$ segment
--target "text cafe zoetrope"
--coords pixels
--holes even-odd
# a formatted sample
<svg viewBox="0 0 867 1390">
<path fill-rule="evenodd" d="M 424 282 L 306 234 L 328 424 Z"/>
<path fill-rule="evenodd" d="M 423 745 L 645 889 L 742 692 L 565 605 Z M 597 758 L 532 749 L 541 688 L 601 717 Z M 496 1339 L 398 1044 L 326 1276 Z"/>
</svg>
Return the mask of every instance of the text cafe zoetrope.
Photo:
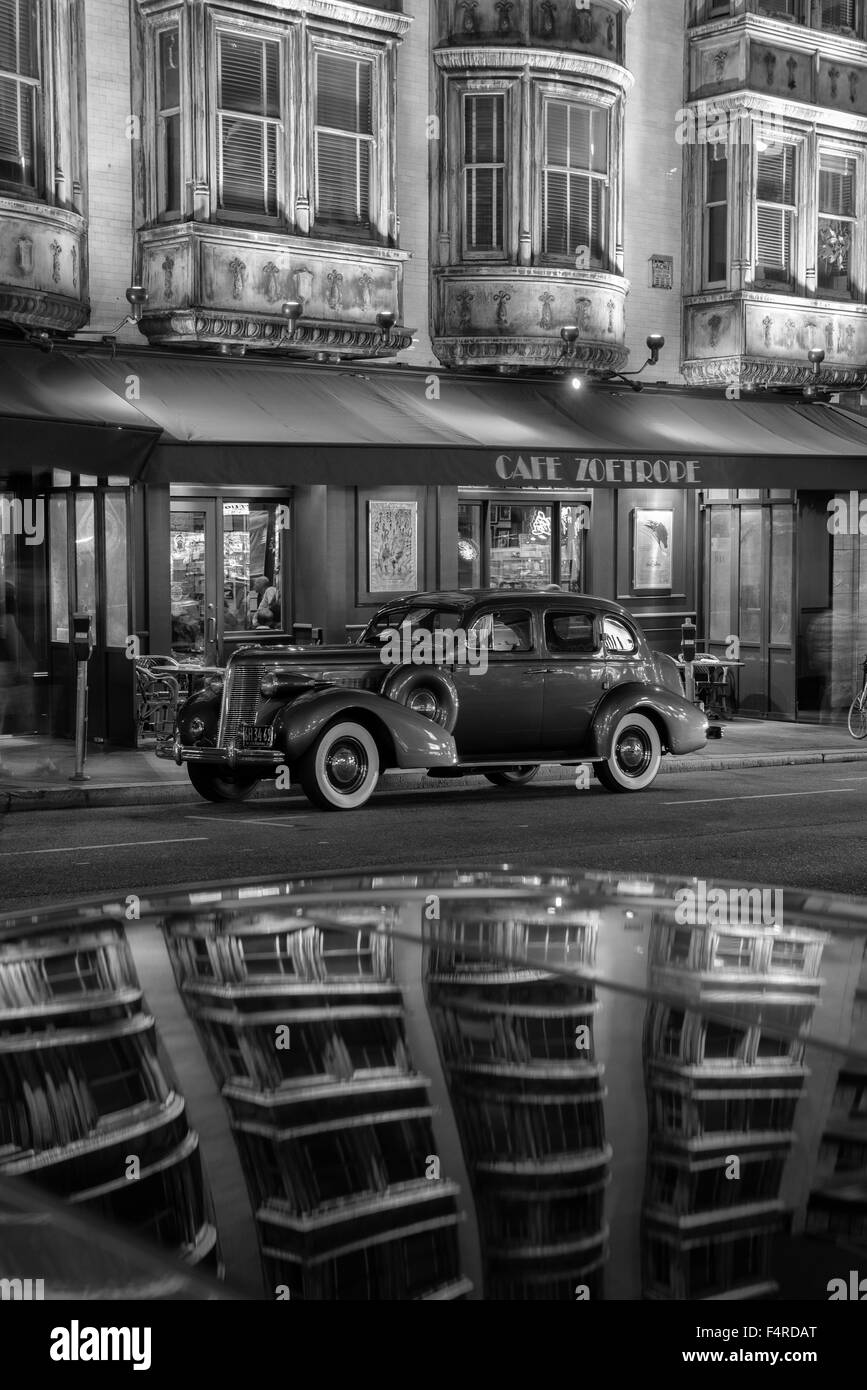
<svg viewBox="0 0 867 1390">
<path fill-rule="evenodd" d="M 695 460 L 659 460 L 544 455 L 514 456 L 502 454 L 496 460 L 495 466 L 498 477 L 504 481 L 524 480 L 547 483 L 607 484 L 671 486 L 701 486 L 700 463 Z"/>
</svg>

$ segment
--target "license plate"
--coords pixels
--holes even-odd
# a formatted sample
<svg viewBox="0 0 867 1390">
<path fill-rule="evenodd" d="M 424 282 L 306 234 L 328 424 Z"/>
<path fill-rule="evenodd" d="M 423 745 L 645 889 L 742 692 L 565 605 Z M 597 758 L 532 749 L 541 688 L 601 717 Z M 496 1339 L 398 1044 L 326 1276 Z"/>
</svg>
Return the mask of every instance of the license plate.
<svg viewBox="0 0 867 1390">
<path fill-rule="evenodd" d="M 257 748 L 272 749 L 274 745 L 274 730 L 272 726 L 256 726 L 248 724 L 242 724 L 240 728 L 241 740 L 245 748 Z"/>
</svg>

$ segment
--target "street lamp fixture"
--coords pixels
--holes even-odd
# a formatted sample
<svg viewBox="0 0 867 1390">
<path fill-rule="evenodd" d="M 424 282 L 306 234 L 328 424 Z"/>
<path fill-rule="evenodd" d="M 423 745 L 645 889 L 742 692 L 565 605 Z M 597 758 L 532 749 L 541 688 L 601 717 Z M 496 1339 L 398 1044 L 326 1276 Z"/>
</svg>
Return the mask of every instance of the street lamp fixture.
<svg viewBox="0 0 867 1390">
<path fill-rule="evenodd" d="M 288 324 L 288 331 L 286 335 L 288 341 L 293 341 L 296 335 L 297 328 L 302 312 L 302 306 L 300 302 L 295 300 L 287 301 L 282 304 L 281 312 Z"/>
<path fill-rule="evenodd" d="M 397 321 L 397 315 L 392 311 L 380 311 L 376 317 L 376 322 L 380 332 L 380 337 L 384 346 L 392 346 L 392 333 Z"/>
<path fill-rule="evenodd" d="M 147 291 L 142 285 L 133 285 L 127 288 L 125 296 L 132 310 L 123 323 L 134 322 L 138 324 L 141 320 L 144 306 L 148 303 L 149 296 Z"/>
<path fill-rule="evenodd" d="M 659 363 L 660 354 L 665 345 L 664 335 L 652 332 L 645 341 L 650 355 L 640 368 L 631 372 L 590 369 L 586 374 L 592 380 L 602 382 L 621 380 L 635 392 L 643 391 L 643 384 L 631 379 L 639 376 L 648 366 L 655 366 Z M 560 334 L 563 345 L 561 352 L 561 359 L 567 362 L 574 362 L 579 350 L 580 333 L 577 326 L 571 324 L 561 327 Z M 580 378 L 572 375 L 571 382 L 573 389 L 580 389 Z"/>
</svg>

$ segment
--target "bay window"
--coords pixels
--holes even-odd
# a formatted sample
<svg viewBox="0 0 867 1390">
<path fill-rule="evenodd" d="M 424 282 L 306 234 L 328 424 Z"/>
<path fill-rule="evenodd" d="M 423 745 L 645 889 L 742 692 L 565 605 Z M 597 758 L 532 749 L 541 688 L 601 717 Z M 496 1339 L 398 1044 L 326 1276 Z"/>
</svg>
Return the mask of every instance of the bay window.
<svg viewBox="0 0 867 1390">
<path fill-rule="evenodd" d="M 0 184 L 12 184 L 15 188 L 36 191 L 38 162 L 37 135 L 37 106 L 40 90 L 38 51 L 38 8 L 36 0 L 0 0 Z"/>
<path fill-rule="evenodd" d="M 550 100 L 545 103 L 543 193 L 543 251 L 546 256 L 566 260 L 583 268 L 603 268 L 606 256 L 605 228 L 608 176 L 608 111 L 559 100 Z"/>
<path fill-rule="evenodd" d="M 182 209 L 181 194 L 181 104 L 179 51 L 180 47 L 179 29 L 177 25 L 159 32 L 157 42 L 158 57 L 156 106 L 158 203 L 160 213 L 168 216 L 180 214 Z"/>
<path fill-rule="evenodd" d="M 728 278 L 728 155 L 726 146 L 722 144 L 711 144 L 706 147 L 705 185 L 704 278 L 705 286 L 726 285 Z"/>
<path fill-rule="evenodd" d="M 506 248 L 504 215 L 506 166 L 505 147 L 506 97 L 504 93 L 467 93 L 464 97 L 463 174 L 464 194 L 464 254 L 503 254 Z"/>
<path fill-rule="evenodd" d="M 855 226 L 856 171 L 854 158 L 826 153 L 820 154 L 819 173 L 819 204 L 817 262 L 817 284 L 819 292 L 842 297 L 852 297 L 852 244 Z"/>
<path fill-rule="evenodd" d="M 784 145 L 774 150 L 759 151 L 757 159 L 756 208 L 756 280 L 790 286 L 794 278 L 795 257 L 794 244 L 796 225 L 796 160 L 794 146 Z"/>
<path fill-rule="evenodd" d="M 279 43 L 275 40 L 222 32 L 218 36 L 217 114 L 218 172 L 218 205 L 220 210 L 273 218 L 278 212 L 277 170 L 282 130 L 279 69 Z"/>
<path fill-rule="evenodd" d="M 372 180 L 375 149 L 373 105 L 374 71 L 372 61 L 321 51 L 316 54 L 316 123 L 315 127 L 316 217 L 318 222 L 331 222 L 366 230 L 371 226 Z"/>
</svg>

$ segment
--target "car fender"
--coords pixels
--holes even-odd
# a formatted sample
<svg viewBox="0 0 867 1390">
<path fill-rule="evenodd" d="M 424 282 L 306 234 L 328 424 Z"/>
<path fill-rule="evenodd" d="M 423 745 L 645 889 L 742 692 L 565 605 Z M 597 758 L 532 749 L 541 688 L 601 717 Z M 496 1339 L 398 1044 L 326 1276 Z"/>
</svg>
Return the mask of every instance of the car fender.
<svg viewBox="0 0 867 1390">
<path fill-rule="evenodd" d="M 367 726 L 376 721 L 388 730 L 394 749 L 396 767 L 408 768 L 451 767 L 457 764 L 458 758 L 455 740 L 441 726 L 393 701 L 367 690 L 332 688 L 306 693 L 285 706 L 274 721 L 276 741 L 291 761 L 295 761 L 309 749 L 326 726 L 339 717 L 354 718 Z"/>
<path fill-rule="evenodd" d="M 699 750 L 706 745 L 708 724 L 707 716 L 696 706 L 674 692 L 659 685 L 649 685 L 637 682 L 628 682 L 616 687 L 603 698 L 594 715 L 589 736 L 590 758 L 606 759 L 611 755 L 614 731 L 622 716 L 634 710 L 645 714 L 664 726 L 663 746 L 672 754 L 680 755 Z"/>
</svg>

